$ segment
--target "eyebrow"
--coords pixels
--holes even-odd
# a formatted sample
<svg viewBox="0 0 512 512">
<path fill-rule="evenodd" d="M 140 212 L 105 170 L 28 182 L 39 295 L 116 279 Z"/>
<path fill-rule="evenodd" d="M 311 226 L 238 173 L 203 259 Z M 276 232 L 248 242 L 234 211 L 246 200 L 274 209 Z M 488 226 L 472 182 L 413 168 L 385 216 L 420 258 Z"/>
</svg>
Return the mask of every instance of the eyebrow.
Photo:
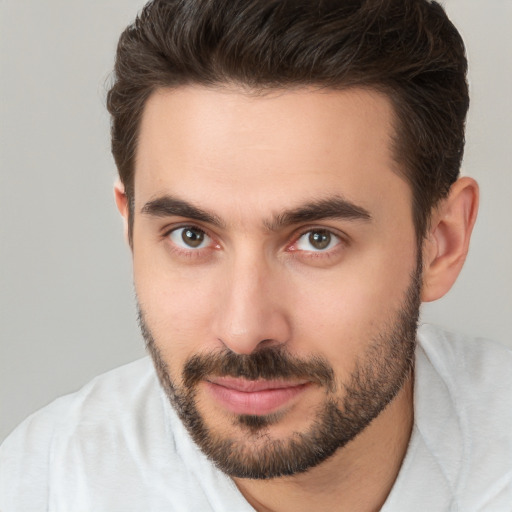
<svg viewBox="0 0 512 512">
<path fill-rule="evenodd" d="M 225 227 L 225 223 L 217 216 L 202 209 L 186 201 L 166 195 L 153 200 L 146 203 L 141 210 L 141 213 L 156 217 L 166 217 L 179 216 L 211 224 L 220 227 Z"/>
<path fill-rule="evenodd" d="M 366 209 L 351 202 L 340 196 L 335 196 L 328 198 L 310 202 L 293 209 L 286 210 L 273 216 L 270 220 L 264 221 L 264 226 L 271 231 L 275 231 L 291 225 L 328 219 L 336 219 L 368 222 L 372 220 L 372 216 Z M 141 213 L 156 217 L 167 217 L 178 216 L 202 222 L 208 223 L 224 229 L 226 225 L 218 216 L 188 202 L 168 195 L 166 195 L 147 202 L 141 209 Z"/>
<path fill-rule="evenodd" d="M 278 214 L 269 222 L 264 223 L 270 231 L 276 231 L 284 227 L 305 222 L 311 222 L 329 219 L 333 219 L 368 222 L 372 220 L 372 216 L 366 209 L 351 202 L 340 196 L 336 196 L 311 202 L 294 209 L 288 210 Z"/>
</svg>

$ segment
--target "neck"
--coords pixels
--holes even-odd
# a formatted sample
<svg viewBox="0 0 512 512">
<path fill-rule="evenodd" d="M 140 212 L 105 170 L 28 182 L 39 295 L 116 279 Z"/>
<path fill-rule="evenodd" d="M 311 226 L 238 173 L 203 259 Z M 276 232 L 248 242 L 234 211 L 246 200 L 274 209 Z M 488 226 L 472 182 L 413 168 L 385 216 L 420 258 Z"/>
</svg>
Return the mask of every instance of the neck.
<svg viewBox="0 0 512 512">
<path fill-rule="evenodd" d="M 296 476 L 264 480 L 235 479 L 236 484 L 248 502 L 259 512 L 304 511 L 371 512 L 380 510 L 393 486 L 406 453 L 411 433 L 413 421 L 413 380 L 412 375 L 394 399 L 369 426 L 353 440 L 320 465 Z"/>
</svg>

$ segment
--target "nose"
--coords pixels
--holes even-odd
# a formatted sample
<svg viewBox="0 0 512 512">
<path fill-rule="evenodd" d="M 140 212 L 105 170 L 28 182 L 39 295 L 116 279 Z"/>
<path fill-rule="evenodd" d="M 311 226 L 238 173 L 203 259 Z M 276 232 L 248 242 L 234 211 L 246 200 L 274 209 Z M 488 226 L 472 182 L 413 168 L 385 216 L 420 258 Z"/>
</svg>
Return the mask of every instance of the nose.
<svg viewBox="0 0 512 512">
<path fill-rule="evenodd" d="M 230 269 L 226 272 L 227 278 L 219 290 L 219 296 L 214 323 L 215 336 L 229 349 L 238 354 L 249 354 L 265 345 L 283 345 L 291 338 L 291 326 L 286 310 L 286 304 L 283 300 L 284 296 L 283 280 L 279 268 L 273 268 L 264 261 L 254 261 L 254 257 L 232 262 Z"/>
</svg>

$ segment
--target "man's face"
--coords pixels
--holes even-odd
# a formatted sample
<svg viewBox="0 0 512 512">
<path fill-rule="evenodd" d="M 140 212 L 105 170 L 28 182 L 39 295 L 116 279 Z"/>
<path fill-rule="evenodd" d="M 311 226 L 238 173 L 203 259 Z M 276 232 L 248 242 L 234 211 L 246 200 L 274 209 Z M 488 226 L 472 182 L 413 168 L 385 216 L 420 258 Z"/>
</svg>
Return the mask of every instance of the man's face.
<svg viewBox="0 0 512 512">
<path fill-rule="evenodd" d="M 172 91 L 158 91 L 147 102 L 142 121 L 136 162 L 133 246 L 135 283 L 143 331 L 165 390 L 197 444 L 229 475 L 258 478 L 297 473 L 321 462 L 364 430 L 398 392 L 411 368 L 419 300 L 419 269 L 409 187 L 398 174 L 391 150 L 393 130 L 391 105 L 383 95 L 363 90 L 331 91 L 279 91 L 261 96 L 232 89 L 209 89 L 189 86 Z"/>
</svg>

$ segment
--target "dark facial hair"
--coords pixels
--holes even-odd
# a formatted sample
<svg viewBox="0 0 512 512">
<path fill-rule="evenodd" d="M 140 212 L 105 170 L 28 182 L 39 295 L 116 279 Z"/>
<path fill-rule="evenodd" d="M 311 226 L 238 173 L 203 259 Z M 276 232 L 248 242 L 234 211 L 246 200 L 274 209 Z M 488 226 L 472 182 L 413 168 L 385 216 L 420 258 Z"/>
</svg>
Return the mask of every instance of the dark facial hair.
<svg viewBox="0 0 512 512">
<path fill-rule="evenodd" d="M 298 474 L 318 465 L 352 440 L 370 424 L 394 398 L 412 374 L 420 303 L 420 287 L 421 265 L 419 262 L 401 306 L 387 325 L 382 326 L 381 330 L 358 361 L 349 379 L 343 382 L 337 382 L 334 370 L 325 359 L 315 357 L 305 360 L 297 358 L 287 352 L 285 347 L 266 347 L 247 355 L 236 354 L 226 349 L 210 354 L 198 354 L 191 357 L 184 366 L 180 387 L 171 375 L 139 307 L 139 324 L 149 352 L 152 356 L 159 380 L 169 399 L 194 441 L 219 469 L 231 477 L 258 479 L 265 479 Z M 325 388 L 327 399 L 317 407 L 315 419 L 307 430 L 293 433 L 286 439 L 273 439 L 268 433 L 269 426 L 281 420 L 279 413 L 261 416 L 251 415 L 237 415 L 234 423 L 248 434 L 237 439 L 214 432 L 199 412 L 196 400 L 197 384 L 209 376 L 222 376 L 241 377 L 249 380 L 264 379 L 307 379 Z M 341 386 L 344 398 L 339 398 L 336 393 Z"/>
</svg>

